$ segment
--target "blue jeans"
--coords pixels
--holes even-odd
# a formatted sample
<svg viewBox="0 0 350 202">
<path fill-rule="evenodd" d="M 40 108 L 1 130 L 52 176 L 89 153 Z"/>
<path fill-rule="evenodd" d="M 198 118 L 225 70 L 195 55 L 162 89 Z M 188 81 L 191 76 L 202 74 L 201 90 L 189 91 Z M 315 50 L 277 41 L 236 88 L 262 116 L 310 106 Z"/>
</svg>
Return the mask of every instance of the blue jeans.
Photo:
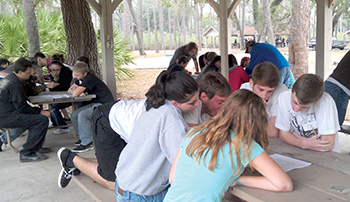
<svg viewBox="0 0 350 202">
<path fill-rule="evenodd" d="M 14 141 L 16 139 L 27 130 L 24 128 L 17 128 L 15 129 L 11 129 L 9 130 L 10 134 L 10 140 L 11 138 L 10 142 Z M 1 140 L 4 144 L 8 144 L 7 135 L 6 137 L 6 132 L 5 132 L 0 135 L 0 138 Z"/>
<path fill-rule="evenodd" d="M 291 74 L 291 69 L 289 65 L 288 67 L 286 67 L 279 69 L 279 77 L 280 77 L 279 79 L 280 83 L 285 84 L 287 88 L 288 87 L 290 86 Z"/>
<path fill-rule="evenodd" d="M 118 184 L 116 179 L 115 184 L 116 188 L 115 189 L 117 202 L 122 201 L 137 202 L 141 202 L 145 201 L 150 202 L 162 202 L 164 199 L 169 187 L 168 187 L 159 193 L 154 195 L 148 196 L 144 195 L 140 195 L 132 192 L 127 191 L 123 191 L 123 196 L 121 196 L 118 192 Z"/>
<path fill-rule="evenodd" d="M 101 103 L 92 103 L 75 110 L 71 115 L 71 120 L 74 128 L 77 134 L 81 141 L 81 145 L 86 145 L 92 142 L 91 121 L 93 113 L 94 108 L 97 106 L 102 105 Z"/>
<path fill-rule="evenodd" d="M 66 121 L 64 119 L 61 114 L 60 109 L 64 109 L 72 105 L 71 103 L 56 103 L 58 104 L 53 104 L 49 105 L 50 107 L 50 111 L 54 110 L 55 111 L 51 112 L 51 120 L 54 126 L 60 126 L 67 125 Z"/>
<path fill-rule="evenodd" d="M 325 81 L 325 90 L 328 94 L 332 95 L 331 96 L 334 100 L 337 108 L 338 114 L 338 118 L 340 126 L 342 125 L 345 118 L 347 107 L 349 100 L 349 95 L 348 95 L 337 85 L 331 82 L 327 81 Z"/>
</svg>

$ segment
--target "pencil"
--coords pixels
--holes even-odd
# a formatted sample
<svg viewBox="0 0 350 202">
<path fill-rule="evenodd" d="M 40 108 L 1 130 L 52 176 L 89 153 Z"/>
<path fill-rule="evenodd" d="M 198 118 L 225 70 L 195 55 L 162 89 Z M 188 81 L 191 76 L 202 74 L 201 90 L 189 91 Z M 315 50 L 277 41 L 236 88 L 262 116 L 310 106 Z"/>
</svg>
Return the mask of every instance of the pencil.
<svg viewBox="0 0 350 202">
<path fill-rule="evenodd" d="M 314 133 L 316 137 L 316 139 L 319 139 L 317 140 L 321 139 L 321 136 L 318 135 L 314 129 L 313 127 L 312 130 Z"/>
</svg>

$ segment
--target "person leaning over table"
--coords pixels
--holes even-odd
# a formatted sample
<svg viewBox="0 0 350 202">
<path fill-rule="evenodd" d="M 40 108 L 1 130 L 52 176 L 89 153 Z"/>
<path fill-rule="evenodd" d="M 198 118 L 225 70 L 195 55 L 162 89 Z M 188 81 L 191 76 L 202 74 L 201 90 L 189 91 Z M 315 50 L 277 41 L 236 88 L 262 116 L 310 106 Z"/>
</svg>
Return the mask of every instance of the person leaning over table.
<svg viewBox="0 0 350 202">
<path fill-rule="evenodd" d="M 50 91 L 66 91 L 70 88 L 70 84 L 72 79 L 72 71 L 67 67 L 63 65 L 60 61 L 54 60 L 52 60 L 50 66 L 50 75 L 49 75 L 51 82 L 45 85 L 49 88 Z M 54 126 L 62 126 L 67 125 L 67 124 L 60 111 L 60 109 L 64 109 L 72 105 L 70 104 L 72 103 L 56 103 L 50 105 L 51 116 L 51 120 Z M 56 129 L 52 132 L 56 135 L 66 133 L 70 132 L 69 131 L 69 127 L 66 127 L 62 128 Z"/>
<path fill-rule="evenodd" d="M 164 200 L 165 202 L 176 201 L 186 202 L 203 201 L 221 201 L 224 196 L 228 199 L 231 194 L 227 193 L 229 186 L 240 185 L 274 191 L 290 191 L 294 188 L 292 182 L 289 177 L 270 157 L 264 150 L 268 145 L 268 137 L 265 130 L 268 122 L 268 117 L 265 110 L 264 101 L 257 95 L 247 90 L 238 90 L 229 96 L 217 115 L 189 132 L 182 142 L 171 168 L 169 176 L 170 188 Z M 262 176 L 241 176 L 242 172 L 248 166 L 260 172 Z"/>
<path fill-rule="evenodd" d="M 39 161 L 47 159 L 47 156 L 37 154 L 37 152 L 42 153 L 46 153 L 52 151 L 48 148 L 42 148 L 48 127 L 49 122 L 48 118 L 51 114 L 47 111 L 44 111 L 36 107 L 32 107 L 27 103 L 22 86 L 22 81 L 29 79 L 32 72 L 32 64 L 26 59 L 22 57 L 15 62 L 13 73 L 10 74 L 0 82 L 0 128 L 15 128 L 19 127 L 29 130 L 27 141 L 23 146 L 23 148 L 20 152 L 20 161 L 23 162 Z"/>
<path fill-rule="evenodd" d="M 257 65 L 254 69 L 252 74 L 252 78 L 250 78 L 249 82 L 242 84 L 241 89 L 246 89 L 252 91 L 264 100 L 266 108 L 269 118 L 269 123 L 267 129 L 267 133 L 269 137 L 278 137 L 279 131 L 275 126 L 275 122 L 277 114 L 279 95 L 288 88 L 285 85 L 279 82 L 279 72 L 276 66 L 269 62 L 264 62 Z"/>
<path fill-rule="evenodd" d="M 193 127 L 201 124 L 217 114 L 220 109 L 227 98 L 231 93 L 231 88 L 227 80 L 221 73 L 215 72 L 207 72 L 203 76 L 198 83 L 199 87 L 199 105 L 193 110 L 189 112 L 183 112 L 183 117 L 186 123 L 191 127 Z"/>
<path fill-rule="evenodd" d="M 85 96 L 85 93 L 90 94 L 95 94 L 96 98 L 92 99 L 90 104 L 81 107 L 74 111 L 71 115 L 71 120 L 74 128 L 77 134 L 81 141 L 81 144 L 71 151 L 76 152 L 84 152 L 93 149 L 93 143 L 90 124 L 94 108 L 97 106 L 113 101 L 114 99 L 111 92 L 104 82 L 100 79 L 94 75 L 89 73 L 89 69 L 87 64 L 83 62 L 77 62 L 73 68 L 73 78 L 77 79 L 75 83 L 69 88 L 68 92 L 75 97 L 81 96 Z"/>
<path fill-rule="evenodd" d="M 176 63 L 177 60 L 183 55 L 185 55 L 190 57 L 193 59 L 195 67 L 195 74 L 199 74 L 199 69 L 197 60 L 196 56 L 197 57 L 198 48 L 197 44 L 193 42 L 189 42 L 189 43 L 183 46 L 181 46 L 175 50 L 174 54 L 169 64 L 169 66 Z"/>
<path fill-rule="evenodd" d="M 37 86 L 35 82 L 35 76 L 37 72 L 38 66 L 35 66 L 32 61 L 32 71 L 30 76 L 29 79 L 22 81 L 22 85 L 25 97 L 26 97 L 26 99 L 30 96 L 34 96 L 45 90 L 46 86 L 45 85 Z M 16 139 L 26 131 L 26 129 L 24 128 L 14 128 L 16 129 L 11 129 L 9 130 L 10 136 L 10 142 L 14 141 Z M 4 144 L 8 144 L 8 141 L 6 132 L 2 132 L 4 133 L 0 134 L 0 139 Z M 0 150 L 1 152 L 1 148 Z"/>
<path fill-rule="evenodd" d="M 279 133 L 281 140 L 291 145 L 307 149 L 319 151 L 329 151 L 340 152 L 338 135 L 339 125 L 337 111 L 335 103 L 331 96 L 328 93 L 324 92 L 324 82 L 319 76 L 312 74 L 305 74 L 298 78 L 292 88 L 283 92 L 279 95 L 278 110 L 275 125 L 280 131 Z M 289 131 L 292 127 L 293 131 Z"/>
</svg>

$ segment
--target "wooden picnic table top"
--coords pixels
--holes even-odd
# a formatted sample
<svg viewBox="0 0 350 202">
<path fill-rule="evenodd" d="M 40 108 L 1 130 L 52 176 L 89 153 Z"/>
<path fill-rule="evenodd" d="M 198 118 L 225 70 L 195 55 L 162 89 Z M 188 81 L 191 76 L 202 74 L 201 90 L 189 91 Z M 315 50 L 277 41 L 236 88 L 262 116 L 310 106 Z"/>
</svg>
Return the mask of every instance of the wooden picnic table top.
<svg viewBox="0 0 350 202">
<path fill-rule="evenodd" d="M 306 150 L 286 144 L 278 138 L 270 138 L 270 143 L 266 153 L 273 154 L 275 153 L 312 163 L 312 165 L 304 168 L 292 170 L 287 172 L 293 181 L 294 188 L 292 192 L 288 192 L 282 193 L 269 191 L 241 186 L 236 186 L 229 189 L 231 193 L 247 201 L 266 201 L 270 202 L 279 201 L 287 202 L 292 201 L 306 201 L 310 202 L 331 201 L 350 201 L 350 157 L 349 155 L 332 152 L 319 152 L 310 150 Z"/>
<path fill-rule="evenodd" d="M 48 92 L 42 92 L 35 96 L 30 96 L 28 97 L 29 101 L 33 104 L 40 104 L 38 105 L 46 104 L 63 103 L 72 102 L 89 101 L 96 97 L 96 95 L 94 94 L 88 94 L 85 96 L 74 97 L 66 91 L 52 91 Z"/>
</svg>

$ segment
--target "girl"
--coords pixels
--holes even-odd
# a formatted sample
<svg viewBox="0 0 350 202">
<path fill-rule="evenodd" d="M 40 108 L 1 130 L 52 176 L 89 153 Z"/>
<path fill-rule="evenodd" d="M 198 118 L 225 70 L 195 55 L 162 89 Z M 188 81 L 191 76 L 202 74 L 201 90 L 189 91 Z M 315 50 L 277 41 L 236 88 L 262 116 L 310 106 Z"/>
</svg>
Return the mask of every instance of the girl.
<svg viewBox="0 0 350 202">
<path fill-rule="evenodd" d="M 188 74 L 179 71 L 171 73 L 167 71 L 163 71 L 158 77 L 156 82 L 146 94 L 146 111 L 142 113 L 136 122 L 132 132 L 128 143 L 122 152 L 116 170 L 116 189 L 117 201 L 162 201 L 167 191 L 169 185 L 168 176 L 171 166 L 181 142 L 186 133 L 186 124 L 183 119 L 181 112 L 191 111 L 199 104 L 198 99 L 198 86 L 195 80 Z"/>
<path fill-rule="evenodd" d="M 248 90 L 239 90 L 229 96 L 225 103 L 216 116 L 199 126 L 193 129 L 183 141 L 172 166 L 169 178 L 170 183 L 172 183 L 168 193 L 164 201 L 220 201 L 231 184 L 234 185 L 241 185 L 270 190 L 275 191 L 292 191 L 292 182 L 288 175 L 264 152 L 268 144 L 268 140 L 266 132 L 267 124 L 268 120 L 264 105 L 261 98 Z M 244 169 L 248 165 L 260 172 L 262 176 L 240 176 Z"/>
<path fill-rule="evenodd" d="M 183 46 L 178 47 L 175 51 L 173 56 L 169 64 L 169 68 L 172 64 L 175 64 L 179 58 L 183 55 L 187 56 L 188 57 L 192 58 L 195 66 L 195 70 L 196 70 L 195 74 L 199 74 L 199 70 L 197 58 L 198 48 L 197 44 L 193 42 L 189 42 L 189 43 Z"/>
</svg>

